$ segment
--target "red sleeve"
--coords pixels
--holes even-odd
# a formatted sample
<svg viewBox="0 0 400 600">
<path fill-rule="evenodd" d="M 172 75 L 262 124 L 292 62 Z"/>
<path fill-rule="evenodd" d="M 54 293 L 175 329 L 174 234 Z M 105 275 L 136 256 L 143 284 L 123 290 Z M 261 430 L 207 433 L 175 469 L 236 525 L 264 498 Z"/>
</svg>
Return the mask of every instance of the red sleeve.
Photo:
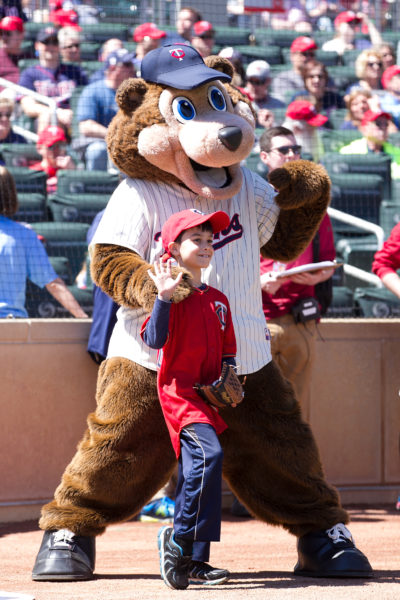
<svg viewBox="0 0 400 600">
<path fill-rule="evenodd" d="M 382 278 L 386 273 L 395 272 L 400 268 L 400 223 L 398 223 L 392 230 L 390 235 L 384 244 L 381 250 L 376 252 L 372 266 L 372 272 L 376 274 L 378 277 Z"/>
</svg>

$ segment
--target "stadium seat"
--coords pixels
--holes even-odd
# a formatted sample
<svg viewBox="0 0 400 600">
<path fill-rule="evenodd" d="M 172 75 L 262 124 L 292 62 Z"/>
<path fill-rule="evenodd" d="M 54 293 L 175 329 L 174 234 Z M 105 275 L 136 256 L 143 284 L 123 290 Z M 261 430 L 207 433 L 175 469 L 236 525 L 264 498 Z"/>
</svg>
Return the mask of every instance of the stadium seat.
<svg viewBox="0 0 400 600">
<path fill-rule="evenodd" d="M 94 72 L 104 68 L 104 63 L 100 61 L 96 60 L 85 60 L 81 62 L 81 66 L 82 68 L 85 72 L 89 79 Z"/>
<path fill-rule="evenodd" d="M 60 256 L 68 258 L 71 266 L 73 281 L 81 269 L 86 257 L 87 249 L 86 235 L 90 225 L 83 223 L 61 222 L 33 222 L 32 227 L 38 235 L 42 237 L 47 252 L 49 256 Z"/>
<path fill-rule="evenodd" d="M 325 153 L 338 152 L 340 148 L 361 137 L 360 131 L 356 130 L 347 130 L 325 129 L 321 128 L 319 132 Z"/>
<path fill-rule="evenodd" d="M 375 236 L 367 235 L 363 235 L 356 238 L 351 237 L 339 239 L 336 244 L 337 261 L 351 265 L 368 272 L 371 272 L 372 263 L 376 252 L 378 250 L 377 239 Z M 347 283 L 347 275 L 345 272 L 343 280 Z"/>
<path fill-rule="evenodd" d="M 337 109 L 330 110 L 329 113 L 329 121 L 332 126 L 334 130 L 339 130 L 343 122 L 344 121 L 348 111 L 344 108 L 335 108 Z"/>
<path fill-rule="evenodd" d="M 342 65 L 338 65 L 334 66 L 330 66 L 328 70 L 330 76 L 333 80 L 335 85 L 338 90 L 343 91 L 350 85 L 357 82 L 358 78 L 354 70 L 354 66 Z"/>
<path fill-rule="evenodd" d="M 230 46 L 245 45 L 249 44 L 251 32 L 249 29 L 245 29 L 233 27 L 225 26 L 214 26 L 215 34 L 215 43 L 221 47 L 226 46 Z"/>
<path fill-rule="evenodd" d="M 110 198 L 110 194 L 80 194 L 68 195 L 57 192 L 48 199 L 47 205 L 52 215 L 54 221 L 63 222 L 79 222 L 91 224 L 96 214 L 105 208 Z"/>
<path fill-rule="evenodd" d="M 325 315 L 326 318 L 350 318 L 355 316 L 353 292 L 351 289 L 345 286 L 338 286 L 334 285 L 332 289 L 332 300 L 330 306 L 329 306 Z"/>
<path fill-rule="evenodd" d="M 355 174 L 376 175 L 382 178 L 382 195 L 384 199 L 392 199 L 392 193 L 391 162 L 391 157 L 387 155 L 380 155 L 375 153 L 367 154 L 350 154 L 328 153 L 321 157 L 321 162 L 326 168 L 329 174 Z"/>
<path fill-rule="evenodd" d="M 46 288 L 40 288 L 28 280 L 27 282 L 25 307 L 28 313 L 29 318 L 72 318 L 72 315 L 60 304 L 56 301 Z M 84 311 L 91 317 L 93 309 L 93 294 L 91 289 L 81 289 L 71 285 L 69 289 Z"/>
<path fill-rule="evenodd" d="M 83 32 L 86 42 L 96 42 L 101 44 L 111 38 L 118 38 L 124 41 L 130 40 L 129 28 L 128 24 L 100 22 L 102 23 L 85 24 L 83 27 Z"/>
<path fill-rule="evenodd" d="M 359 316 L 364 317 L 382 318 L 393 317 L 400 317 L 400 300 L 391 292 L 385 288 L 357 287 L 354 292 L 354 301 L 359 310 Z"/>
<path fill-rule="evenodd" d="M 331 207 L 376 224 L 379 224 L 379 209 L 382 198 L 382 178 L 376 175 L 354 174 L 331 174 Z M 359 233 L 359 229 L 335 219 L 333 223 L 334 231 L 336 232 L 349 234 L 353 232 Z"/>
<path fill-rule="evenodd" d="M 41 160 L 41 155 L 37 152 L 36 144 L 28 143 L 12 143 L 8 144 L 0 144 L 0 155 L 3 157 L 6 167 L 27 167 L 32 164 Z"/>
<path fill-rule="evenodd" d="M 18 221 L 24 221 L 29 223 L 46 220 L 47 216 L 46 197 L 44 194 L 36 193 L 18 193 L 18 210 L 13 218 Z"/>
<path fill-rule="evenodd" d="M 253 154 L 250 154 L 247 158 L 245 162 L 246 167 L 260 175 L 261 177 L 266 178 L 268 171 L 268 167 L 260 160 L 258 152 Z"/>
<path fill-rule="evenodd" d="M 67 285 L 72 285 L 73 282 L 72 277 L 72 271 L 71 266 L 67 257 L 61 256 L 49 256 L 49 259 L 54 269 L 59 277 L 61 277 Z"/>
<path fill-rule="evenodd" d="M 400 222 L 400 203 L 393 202 L 387 201 L 383 201 L 380 205 L 379 216 L 379 225 L 383 228 L 385 235 L 385 239 L 389 236 L 391 231 L 396 224 Z"/>
<path fill-rule="evenodd" d="M 58 177 L 57 192 L 61 195 L 88 194 L 111 194 L 115 189 L 119 183 L 120 179 L 118 174 L 101 171 L 67 170 L 59 170 Z"/>
<path fill-rule="evenodd" d="M 344 65 L 352 67 L 354 69 L 355 62 L 360 53 L 360 49 L 351 49 L 353 50 L 348 50 L 343 53 L 342 58 Z"/>
<path fill-rule="evenodd" d="M 38 193 L 47 196 L 47 188 L 46 186 L 47 176 L 45 172 L 32 170 L 26 167 L 7 167 L 10 173 L 13 177 L 15 181 L 17 193 Z"/>
<path fill-rule="evenodd" d="M 25 40 L 36 41 L 36 37 L 39 30 L 43 28 L 45 25 L 41 22 L 28 21 L 24 23 L 24 38 Z"/>
<path fill-rule="evenodd" d="M 263 60 L 267 61 L 271 65 L 278 64 L 282 64 L 282 57 L 281 50 L 280 46 L 272 45 L 264 47 L 251 45 L 239 45 L 234 48 L 242 55 L 244 66 L 251 62 L 255 60 Z"/>
<path fill-rule="evenodd" d="M 339 57 L 336 52 L 331 52 L 320 50 L 315 50 L 315 59 L 319 61 L 328 67 L 335 66 L 338 64 Z M 290 55 L 290 48 L 283 48 L 282 53 L 283 59 L 286 64 L 291 64 Z M 329 73 L 330 75 L 330 68 Z"/>
<path fill-rule="evenodd" d="M 255 40 L 258 45 L 266 46 L 271 45 L 277 45 L 283 48 L 290 48 L 291 44 L 293 40 L 301 35 L 298 31 L 292 30 L 278 30 L 266 28 L 256 28 L 254 32 Z"/>
<path fill-rule="evenodd" d="M 81 58 L 82 61 L 97 61 L 99 52 L 101 45 L 99 42 L 81 42 L 80 48 Z"/>
</svg>

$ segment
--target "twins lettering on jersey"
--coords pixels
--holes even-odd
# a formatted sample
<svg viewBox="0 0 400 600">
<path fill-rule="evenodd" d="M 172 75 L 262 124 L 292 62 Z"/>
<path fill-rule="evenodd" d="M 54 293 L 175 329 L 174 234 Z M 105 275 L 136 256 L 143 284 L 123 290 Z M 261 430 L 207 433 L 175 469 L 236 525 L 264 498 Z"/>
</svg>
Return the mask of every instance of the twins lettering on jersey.
<svg viewBox="0 0 400 600">
<path fill-rule="evenodd" d="M 215 307 L 215 311 L 221 326 L 221 328 L 224 332 L 226 326 L 227 316 L 227 306 L 223 303 L 219 301 L 215 301 L 214 303 Z"/>
<path fill-rule="evenodd" d="M 214 251 L 224 246 L 229 243 L 242 237 L 243 233 L 243 227 L 241 223 L 240 224 L 239 214 L 235 213 L 231 219 L 229 226 L 225 229 L 218 233 L 214 234 L 214 240 L 213 247 Z M 161 237 L 161 232 L 155 234 L 154 239 L 155 243 L 159 241 Z M 193 212 L 197 212 L 201 213 L 195 209 L 193 209 Z"/>
<path fill-rule="evenodd" d="M 35 80 L 34 85 L 35 91 L 45 96 L 50 97 L 69 97 L 72 93 L 76 85 L 75 81 L 70 80 L 66 80 L 57 82 L 49 80 Z"/>
</svg>

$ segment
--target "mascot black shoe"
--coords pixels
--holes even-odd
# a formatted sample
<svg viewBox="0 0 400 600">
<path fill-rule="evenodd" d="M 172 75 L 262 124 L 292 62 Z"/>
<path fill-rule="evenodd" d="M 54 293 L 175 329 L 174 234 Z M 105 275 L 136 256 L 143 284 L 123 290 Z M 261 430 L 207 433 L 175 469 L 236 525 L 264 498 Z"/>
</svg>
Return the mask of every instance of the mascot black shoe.
<svg viewBox="0 0 400 600">
<path fill-rule="evenodd" d="M 77 536 L 67 529 L 57 531 L 46 531 L 43 538 L 41 547 L 37 556 L 32 575 L 32 580 L 45 581 L 66 581 L 89 580 L 93 578 L 93 574 L 95 561 L 95 537 Z"/>
<path fill-rule="evenodd" d="M 341 522 L 330 529 L 323 531 L 306 534 L 298 539 L 298 562 L 294 570 L 295 575 L 317 577 L 358 577 L 362 578 L 374 576 L 370 563 L 364 554 L 355 547 L 351 533 Z"/>
</svg>

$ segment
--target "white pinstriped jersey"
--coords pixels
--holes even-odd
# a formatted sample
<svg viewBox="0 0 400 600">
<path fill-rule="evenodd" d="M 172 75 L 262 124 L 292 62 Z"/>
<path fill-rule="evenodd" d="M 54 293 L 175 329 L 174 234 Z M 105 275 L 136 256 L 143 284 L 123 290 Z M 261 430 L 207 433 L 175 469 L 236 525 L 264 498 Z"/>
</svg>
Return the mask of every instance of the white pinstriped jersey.
<svg viewBox="0 0 400 600">
<path fill-rule="evenodd" d="M 209 266 L 203 273 L 203 281 L 220 290 L 227 296 L 230 303 L 237 342 L 237 365 L 241 374 L 255 372 L 271 360 L 269 336 L 262 308 L 260 280 L 260 247 L 268 241 L 274 230 L 280 210 L 274 201 L 275 191 L 271 185 L 253 172 L 243 167 L 243 183 L 240 193 L 227 200 L 209 200 L 199 196 L 182 186 L 129 179 L 124 180 L 114 192 L 92 241 L 92 245 L 98 243 L 110 243 L 127 247 L 139 254 L 146 261 L 152 263 L 162 255 L 161 230 L 164 223 L 172 214 L 188 208 L 195 208 L 207 214 L 222 209 L 231 217 L 230 227 L 214 237 L 214 256 Z M 145 345 L 140 336 L 141 326 L 147 314 L 141 309 L 129 309 L 122 306 L 118 312 L 118 318 L 109 344 L 108 357 L 117 356 L 129 359 L 151 369 L 156 370 L 156 352 Z"/>
</svg>

